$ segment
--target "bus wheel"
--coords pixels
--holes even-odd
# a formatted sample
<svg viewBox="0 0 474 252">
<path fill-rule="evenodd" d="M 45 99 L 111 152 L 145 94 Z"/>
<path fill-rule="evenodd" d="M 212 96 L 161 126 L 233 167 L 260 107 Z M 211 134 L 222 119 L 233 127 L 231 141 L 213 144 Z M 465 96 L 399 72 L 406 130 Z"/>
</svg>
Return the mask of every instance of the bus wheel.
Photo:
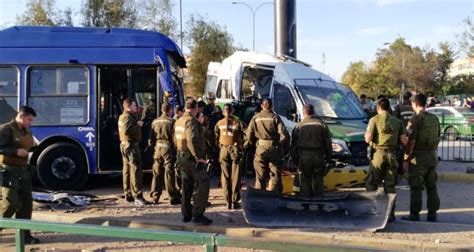
<svg viewBox="0 0 474 252">
<path fill-rule="evenodd" d="M 50 189 L 57 190 L 74 190 L 78 189 L 86 183 L 88 178 L 87 165 L 84 153 L 81 149 L 74 145 L 69 143 L 56 143 L 44 149 L 41 153 L 38 159 L 38 168 L 37 172 L 39 179 L 44 186 Z"/>
</svg>

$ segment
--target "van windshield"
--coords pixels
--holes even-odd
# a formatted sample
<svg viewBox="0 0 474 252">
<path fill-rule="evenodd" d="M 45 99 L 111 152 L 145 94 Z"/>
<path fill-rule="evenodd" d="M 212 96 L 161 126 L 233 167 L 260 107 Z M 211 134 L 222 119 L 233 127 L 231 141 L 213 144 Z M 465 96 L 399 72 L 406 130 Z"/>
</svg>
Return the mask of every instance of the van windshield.
<svg viewBox="0 0 474 252">
<path fill-rule="evenodd" d="M 295 81 L 297 87 L 305 103 L 313 105 L 317 116 L 342 119 L 364 119 L 365 117 L 364 113 L 360 107 L 359 101 L 351 89 L 339 83 L 331 81 L 312 79 L 300 79 Z"/>
</svg>

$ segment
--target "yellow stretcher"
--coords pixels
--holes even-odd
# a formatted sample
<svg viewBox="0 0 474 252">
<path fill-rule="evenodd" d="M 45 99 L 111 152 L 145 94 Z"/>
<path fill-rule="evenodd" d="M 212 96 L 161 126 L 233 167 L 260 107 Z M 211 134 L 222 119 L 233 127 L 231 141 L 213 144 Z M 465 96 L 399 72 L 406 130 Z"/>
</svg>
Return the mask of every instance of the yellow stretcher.
<svg viewBox="0 0 474 252">
<path fill-rule="evenodd" d="M 324 178 L 325 191 L 333 191 L 339 188 L 343 188 L 363 186 L 365 185 L 367 174 L 367 167 L 346 167 L 342 168 L 332 168 Z M 299 183 L 295 183 L 295 179 L 298 179 L 298 173 L 285 172 L 282 174 L 283 192 L 285 194 L 294 194 L 295 192 L 299 192 Z"/>
</svg>

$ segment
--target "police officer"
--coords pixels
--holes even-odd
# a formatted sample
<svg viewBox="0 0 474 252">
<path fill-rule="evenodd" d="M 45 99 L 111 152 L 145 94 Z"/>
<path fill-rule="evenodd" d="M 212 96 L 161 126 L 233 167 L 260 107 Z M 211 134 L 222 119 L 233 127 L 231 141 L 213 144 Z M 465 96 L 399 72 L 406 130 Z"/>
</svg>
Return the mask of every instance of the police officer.
<svg viewBox="0 0 474 252">
<path fill-rule="evenodd" d="M 120 141 L 121 141 L 120 147 L 123 163 L 123 187 L 125 198 L 129 203 L 134 201 L 135 205 L 140 206 L 146 205 L 146 201 L 143 199 L 142 188 L 142 165 L 139 144 L 142 138 L 141 127 L 143 125 L 143 121 L 137 119 L 138 108 L 136 102 L 130 98 L 126 98 L 123 102 L 124 111 L 119 118 L 118 124 Z"/>
<path fill-rule="evenodd" d="M 221 166 L 221 182 L 224 198 L 226 200 L 228 209 L 239 209 L 240 207 L 239 201 L 240 197 L 241 177 L 239 163 L 242 151 L 243 127 L 239 119 L 233 116 L 233 108 L 231 104 L 225 104 L 223 112 L 225 117 L 216 123 L 214 132 L 218 143 L 217 145 L 220 146 L 219 159 Z"/>
<path fill-rule="evenodd" d="M 283 189 L 281 177 L 281 164 L 282 156 L 285 155 L 288 149 L 289 141 L 289 135 L 284 125 L 279 116 L 272 111 L 272 101 L 268 98 L 264 98 L 260 106 L 262 110 L 251 119 L 249 126 L 246 132 L 245 148 L 256 143 L 256 154 L 254 160 L 254 165 L 257 178 L 256 177 L 255 188 L 266 190 L 271 176 L 271 189 L 278 194 L 281 194 Z"/>
<path fill-rule="evenodd" d="M 175 176 L 175 171 L 174 167 L 176 159 L 176 153 L 173 140 L 174 126 L 175 121 L 171 117 L 172 108 L 170 104 L 164 103 L 161 108 L 162 114 L 159 118 L 154 120 L 152 124 L 152 128 L 150 132 L 149 141 L 149 146 L 154 146 L 155 150 L 154 155 L 154 163 L 152 171 L 153 173 L 150 196 L 155 204 L 158 204 L 163 189 L 165 186 L 169 196 L 171 206 L 172 205 L 176 205 L 181 203 L 181 195 L 176 187 Z"/>
<path fill-rule="evenodd" d="M 180 118 L 181 118 L 184 113 L 184 106 L 182 105 L 176 105 L 174 110 L 174 114 L 173 118 L 175 121 L 175 122 Z M 176 181 L 176 185 L 178 190 L 181 191 L 181 177 L 179 167 L 177 162 L 175 159 L 175 163 L 174 165 L 175 169 Z"/>
<path fill-rule="evenodd" d="M 23 105 L 20 109 L 14 120 L 0 126 L 0 167 L 3 167 L 2 199 L 0 207 L 1 218 L 9 218 L 14 215 L 19 219 L 31 219 L 32 213 L 32 177 L 28 165 L 28 153 L 34 150 L 36 146 L 34 139 L 29 129 L 33 122 L 36 116 L 36 112 L 31 108 Z M 30 232 L 28 229 L 25 234 L 25 243 L 32 244 L 40 243 L 38 239 L 31 236 Z"/>
<path fill-rule="evenodd" d="M 405 128 L 408 124 L 408 123 L 415 114 L 411 105 L 410 99 L 413 95 L 409 92 L 406 92 L 403 96 L 403 101 L 402 103 L 397 105 L 394 110 L 394 115 L 403 122 Z"/>
<path fill-rule="evenodd" d="M 440 139 L 440 125 L 436 116 L 425 111 L 427 98 L 424 94 L 420 93 L 412 97 L 411 102 L 415 115 L 410 121 L 407 126 L 408 136 L 408 140 L 403 165 L 404 171 L 409 173 L 410 195 L 410 216 L 402 218 L 411 221 L 420 221 L 419 213 L 422 207 L 422 191 L 426 187 L 427 199 L 427 206 L 428 210 L 427 221 L 432 222 L 437 222 L 437 212 L 440 206 L 440 201 L 437 190 L 437 175 L 436 171 L 437 161 L 437 149 Z"/>
<path fill-rule="evenodd" d="M 395 106 L 394 113 L 393 113 L 396 117 L 402 121 L 405 129 L 406 129 L 408 123 L 415 114 L 411 105 L 410 99 L 412 96 L 411 92 L 406 92 L 403 96 L 403 101 L 402 103 Z M 403 174 L 403 156 L 405 152 L 405 146 L 401 145 L 399 146 L 398 155 L 398 159 L 399 165 L 398 172 L 399 174 Z"/>
<path fill-rule="evenodd" d="M 386 98 L 382 98 L 377 103 L 377 115 L 370 119 L 365 136 L 365 141 L 370 144 L 376 150 L 370 164 L 366 184 L 367 191 L 376 191 L 380 183 L 383 183 L 385 193 L 396 193 L 395 187 L 396 183 L 397 170 L 399 165 L 397 161 L 396 151 L 400 143 L 406 144 L 405 130 L 401 121 L 389 113 L 390 107 L 390 101 Z M 389 218 L 389 222 L 394 221 L 395 217 L 394 207 L 393 207 Z"/>
<path fill-rule="evenodd" d="M 308 198 L 323 196 L 324 190 L 323 178 L 326 172 L 325 160 L 327 164 L 331 160 L 332 148 L 331 136 L 327 125 L 321 120 L 314 116 L 314 107 L 307 103 L 303 108 L 303 114 L 304 118 L 301 122 L 297 124 L 292 133 L 291 154 L 293 160 L 298 167 L 300 174 L 300 196 Z"/>
<path fill-rule="evenodd" d="M 203 145 L 204 141 L 199 123 L 195 117 L 198 114 L 197 103 L 194 99 L 188 99 L 185 104 L 185 112 L 181 118 L 175 123 L 175 132 L 174 139 L 177 150 L 177 154 L 178 164 L 181 172 L 182 188 L 182 196 L 181 207 L 183 218 L 183 222 L 188 222 L 192 220 L 195 224 L 210 225 L 212 221 L 203 215 L 207 204 L 210 187 L 209 178 L 206 169 L 205 150 Z M 193 203 L 191 206 L 191 199 L 193 196 Z"/>
</svg>

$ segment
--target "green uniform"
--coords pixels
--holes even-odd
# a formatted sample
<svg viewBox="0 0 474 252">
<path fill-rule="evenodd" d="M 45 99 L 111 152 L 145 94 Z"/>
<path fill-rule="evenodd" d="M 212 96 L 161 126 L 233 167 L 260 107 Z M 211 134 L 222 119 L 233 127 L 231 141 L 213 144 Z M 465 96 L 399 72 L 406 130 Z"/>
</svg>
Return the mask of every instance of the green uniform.
<svg viewBox="0 0 474 252">
<path fill-rule="evenodd" d="M 154 158 L 154 163 L 152 171 L 153 173 L 150 196 L 157 203 L 165 186 L 171 201 L 175 201 L 180 200 L 181 196 L 176 186 L 175 177 L 175 171 L 174 167 L 176 159 L 176 153 L 173 141 L 174 127 L 175 120 L 163 114 L 160 118 L 154 120 L 152 124 L 152 128 L 150 132 L 149 145 L 155 147 Z"/>
<path fill-rule="evenodd" d="M 400 142 L 400 138 L 405 132 L 403 124 L 400 120 L 386 112 L 383 112 L 370 119 L 367 130 L 372 136 L 372 142 L 375 152 L 369 168 L 366 184 L 366 189 L 369 191 L 376 191 L 379 185 L 383 182 L 385 193 L 396 193 L 395 187 L 398 165 L 396 152 Z"/>
<path fill-rule="evenodd" d="M 304 120 L 297 124 L 292 133 L 291 154 L 293 160 L 298 167 L 300 175 L 300 197 L 314 197 L 323 196 L 324 192 L 324 187 L 323 180 L 325 169 L 325 160 L 328 161 L 331 159 L 332 149 L 331 135 L 327 126 L 324 122 L 315 117 L 307 117 Z"/>
<path fill-rule="evenodd" d="M 181 206 L 183 217 L 187 219 L 192 217 L 196 218 L 202 216 L 208 203 L 208 198 L 210 187 L 209 178 L 204 164 L 197 164 L 196 160 L 201 159 L 205 159 L 205 149 L 202 128 L 196 118 L 194 118 L 190 112 L 186 112 L 175 124 L 175 130 L 174 139 L 177 150 L 178 165 L 181 173 L 182 199 Z M 191 204 L 191 198 L 193 198 L 193 204 Z"/>
<path fill-rule="evenodd" d="M 409 174 L 410 194 L 410 214 L 418 217 L 422 207 L 422 191 L 426 187 L 427 195 L 427 200 L 428 216 L 432 215 L 435 216 L 440 205 L 440 201 L 437 190 L 437 175 L 436 171 L 437 161 L 437 149 L 440 139 L 440 127 L 438 119 L 435 115 L 425 112 L 421 112 L 413 117 L 408 124 L 407 129 L 409 136 L 409 142 L 415 140 L 414 148 L 410 160 Z"/>
<path fill-rule="evenodd" d="M 243 133 L 243 128 L 241 123 L 235 116 L 228 116 L 216 123 L 215 130 L 215 137 L 218 141 L 218 145 L 220 146 L 219 159 L 221 167 L 221 182 L 224 198 L 227 203 L 237 203 L 240 199 L 241 176 L 240 171 L 239 163 L 241 156 Z"/>
<path fill-rule="evenodd" d="M 126 111 L 124 111 L 119 118 L 118 124 L 120 141 L 121 141 L 120 147 L 123 163 L 123 189 L 126 198 L 132 197 L 136 199 L 139 198 L 143 198 L 142 189 L 142 165 L 139 144 L 142 138 L 141 133 L 141 129 L 135 116 Z"/>
<path fill-rule="evenodd" d="M 31 152 L 36 145 L 31 132 L 27 129 L 21 129 L 16 121 L 12 120 L 11 122 L 0 125 L 0 167 L 3 167 L 2 199 L 0 207 L 1 217 L 11 218 L 14 214 L 18 219 L 31 219 L 32 213 L 32 179 L 30 170 L 28 168 L 28 157 L 20 157 L 16 154 L 18 149 L 24 149 Z"/>
<path fill-rule="evenodd" d="M 281 195 L 283 188 L 281 178 L 281 159 L 288 149 L 289 135 L 284 125 L 279 116 L 270 111 L 263 110 L 254 116 L 250 122 L 246 134 L 247 139 L 245 145 L 248 146 L 252 144 L 256 144 L 256 149 L 254 161 L 254 166 L 257 178 L 256 177 L 255 188 L 266 190 L 271 177 L 271 189 Z"/>
</svg>

